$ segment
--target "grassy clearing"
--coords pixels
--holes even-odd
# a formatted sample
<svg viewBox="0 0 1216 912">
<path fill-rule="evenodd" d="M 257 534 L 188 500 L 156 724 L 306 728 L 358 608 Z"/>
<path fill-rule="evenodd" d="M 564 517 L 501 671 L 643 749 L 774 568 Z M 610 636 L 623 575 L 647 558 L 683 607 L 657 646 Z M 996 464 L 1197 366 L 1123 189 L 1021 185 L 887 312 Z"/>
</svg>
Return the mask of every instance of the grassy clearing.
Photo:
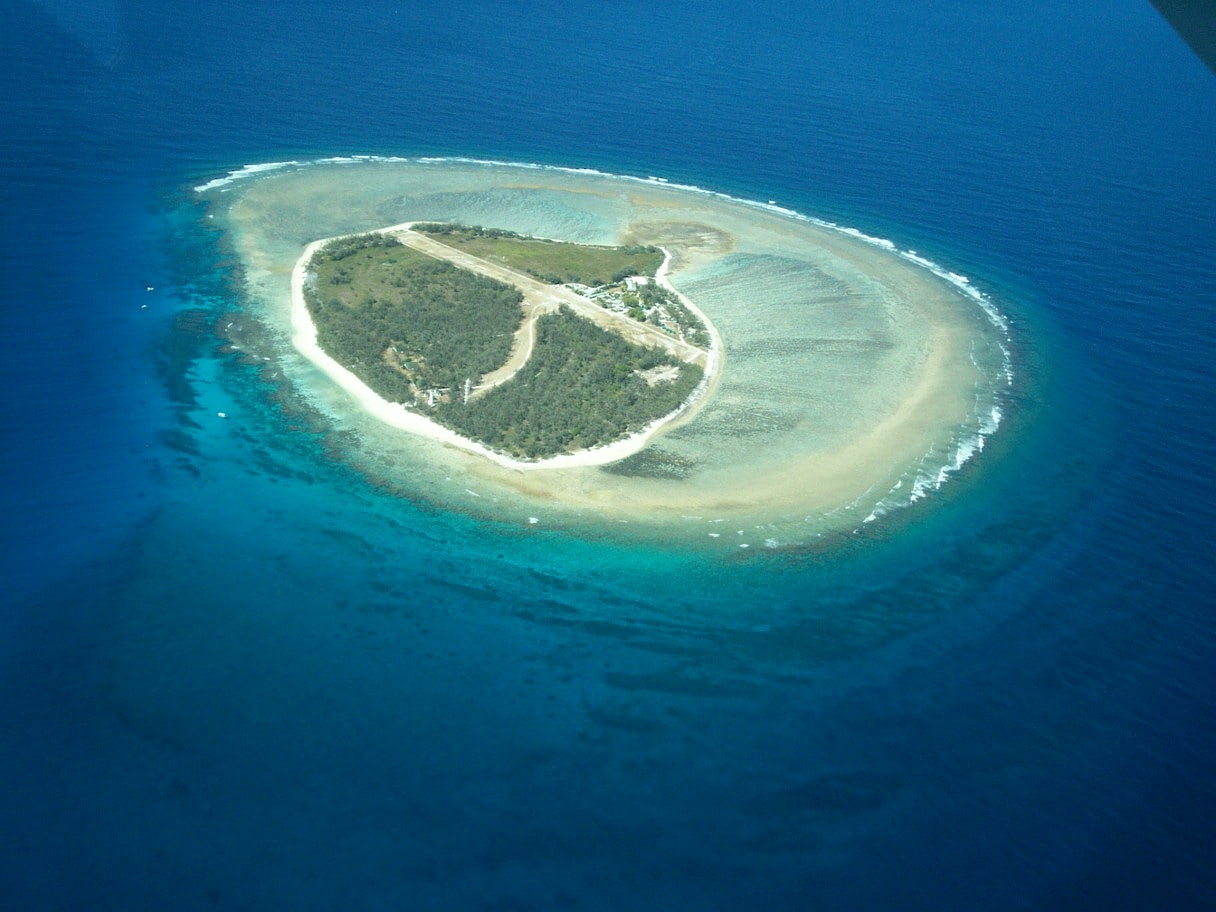
<svg viewBox="0 0 1216 912">
<path fill-rule="evenodd" d="M 653 277 L 663 260 L 663 251 L 651 246 L 616 247 L 578 244 L 525 237 L 510 232 L 462 226 L 428 224 L 415 226 L 415 230 L 433 236 L 449 245 L 491 262 L 501 263 L 553 284 L 578 283 L 590 286 L 600 286 L 622 281 L 626 276 L 641 275 Z"/>
</svg>

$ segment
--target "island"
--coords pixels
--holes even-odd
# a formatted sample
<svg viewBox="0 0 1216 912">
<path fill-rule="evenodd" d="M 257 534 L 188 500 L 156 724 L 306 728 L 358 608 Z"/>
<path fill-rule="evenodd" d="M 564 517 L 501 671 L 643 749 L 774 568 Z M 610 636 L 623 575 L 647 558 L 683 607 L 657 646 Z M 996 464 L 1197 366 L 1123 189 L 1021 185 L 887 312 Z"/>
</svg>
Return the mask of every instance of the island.
<svg viewBox="0 0 1216 912">
<path fill-rule="evenodd" d="M 593 464 L 616 460 L 640 449 L 664 427 L 691 414 L 712 387 L 722 360 L 716 330 L 700 310 L 666 281 L 668 253 L 657 245 L 594 245 L 527 236 L 512 231 L 447 223 L 406 224 L 312 243 L 300 259 L 293 289 L 298 348 L 382 418 L 396 411 L 397 426 L 460 446 L 512 467 Z"/>
<path fill-rule="evenodd" d="M 736 550 L 808 545 L 891 526 L 888 517 L 917 515 L 960 475 L 976 480 L 1007 443 L 993 447 L 1017 373 L 1009 326 L 994 302 L 962 276 L 895 242 L 775 206 L 689 185 L 545 165 L 449 159 L 349 159 L 253 165 L 200 186 L 199 193 L 235 255 L 244 317 L 225 329 L 235 350 L 264 367 L 279 407 L 318 431 L 319 452 L 411 502 L 527 532 L 570 530 L 595 542 L 611 539 Z"/>
</svg>

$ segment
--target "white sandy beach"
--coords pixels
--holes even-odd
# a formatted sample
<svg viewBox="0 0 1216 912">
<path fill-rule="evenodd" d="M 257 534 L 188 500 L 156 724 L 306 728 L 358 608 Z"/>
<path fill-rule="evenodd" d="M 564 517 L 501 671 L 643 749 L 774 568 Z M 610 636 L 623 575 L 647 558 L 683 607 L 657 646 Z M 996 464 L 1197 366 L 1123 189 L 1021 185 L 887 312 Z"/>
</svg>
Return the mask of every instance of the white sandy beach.
<svg viewBox="0 0 1216 912">
<path fill-rule="evenodd" d="M 672 254 L 664 248 L 665 258 L 654 278 L 675 295 L 705 323 L 711 338 L 702 381 L 679 409 L 653 422 L 639 432 L 606 445 L 533 461 L 519 460 L 493 450 L 452 430 L 401 404 L 387 402 L 355 375 L 324 352 L 317 342 L 317 331 L 305 302 L 304 285 L 308 265 L 317 249 L 336 238 L 326 238 L 309 243 L 293 268 L 291 278 L 291 323 L 295 348 L 357 401 L 368 414 L 393 427 L 449 445 L 485 458 L 503 467 L 519 471 L 574 468 L 608 464 L 636 453 L 667 428 L 689 420 L 711 397 L 720 379 L 724 352 L 721 335 L 705 314 L 672 286 L 666 275 Z M 409 232 L 414 223 L 409 222 L 378 229 L 382 233 Z"/>
</svg>

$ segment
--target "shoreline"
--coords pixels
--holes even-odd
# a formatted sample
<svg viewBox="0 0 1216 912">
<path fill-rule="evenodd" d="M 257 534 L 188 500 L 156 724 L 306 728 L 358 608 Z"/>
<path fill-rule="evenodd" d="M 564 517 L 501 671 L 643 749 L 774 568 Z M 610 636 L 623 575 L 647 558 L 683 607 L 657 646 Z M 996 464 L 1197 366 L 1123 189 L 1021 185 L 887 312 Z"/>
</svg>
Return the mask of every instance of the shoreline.
<svg viewBox="0 0 1216 912">
<path fill-rule="evenodd" d="M 666 276 L 672 254 L 663 246 L 664 260 L 656 272 L 655 281 L 674 294 L 705 323 L 711 339 L 702 379 L 687 399 L 674 411 L 656 420 L 636 433 L 604 445 L 531 461 L 515 459 L 464 436 L 401 404 L 387 401 L 324 351 L 317 342 L 317 330 L 308 311 L 304 295 L 305 276 L 309 262 L 320 247 L 341 236 L 311 241 L 293 267 L 291 275 L 291 314 L 292 342 L 297 351 L 355 399 L 364 411 L 385 424 L 485 458 L 502 467 L 522 472 L 537 470 L 577 468 L 603 465 L 623 459 L 638 452 L 663 431 L 689 420 L 707 403 L 720 382 L 724 357 L 723 343 L 717 329 L 701 310 L 673 287 Z M 409 230 L 414 223 L 408 222 L 377 229 L 373 233 Z"/>
</svg>

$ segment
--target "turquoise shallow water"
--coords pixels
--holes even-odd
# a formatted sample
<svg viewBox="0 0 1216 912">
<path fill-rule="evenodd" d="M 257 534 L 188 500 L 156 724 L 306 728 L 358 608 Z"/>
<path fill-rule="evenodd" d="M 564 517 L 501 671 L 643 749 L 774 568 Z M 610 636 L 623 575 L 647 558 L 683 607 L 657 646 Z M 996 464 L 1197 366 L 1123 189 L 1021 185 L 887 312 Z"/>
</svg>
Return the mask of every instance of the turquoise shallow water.
<svg viewBox="0 0 1216 912">
<path fill-rule="evenodd" d="M 1216 83 L 1146 3 L 992 9 L 956 4 L 578 6 L 407 8 L 373 2 L 360 17 L 328 4 L 289 13 L 240 3 L 155 6 L 126 0 L 85 14 L 64 3 L 14 3 L 7 18 L 19 39 L 0 64 L 5 150 L 0 162 L 0 227 L 12 305 L 0 310 L 4 593 L 0 615 L 0 896 L 20 908 L 933 908 L 1204 908 L 1212 903 L 1216 823 L 1212 592 L 1212 288 Z M 693 184 L 850 224 L 968 276 L 1008 317 L 1016 383 L 1000 428 L 945 486 L 916 505 L 806 547 L 715 555 L 614 535 L 523 525 L 444 505 L 421 476 L 407 494 L 376 446 L 310 411 L 263 353 L 286 343 L 258 321 L 235 256 L 192 189 L 247 163 L 361 153 L 527 160 Z M 608 214 L 574 208 L 568 230 L 591 234 Z"/>
</svg>

